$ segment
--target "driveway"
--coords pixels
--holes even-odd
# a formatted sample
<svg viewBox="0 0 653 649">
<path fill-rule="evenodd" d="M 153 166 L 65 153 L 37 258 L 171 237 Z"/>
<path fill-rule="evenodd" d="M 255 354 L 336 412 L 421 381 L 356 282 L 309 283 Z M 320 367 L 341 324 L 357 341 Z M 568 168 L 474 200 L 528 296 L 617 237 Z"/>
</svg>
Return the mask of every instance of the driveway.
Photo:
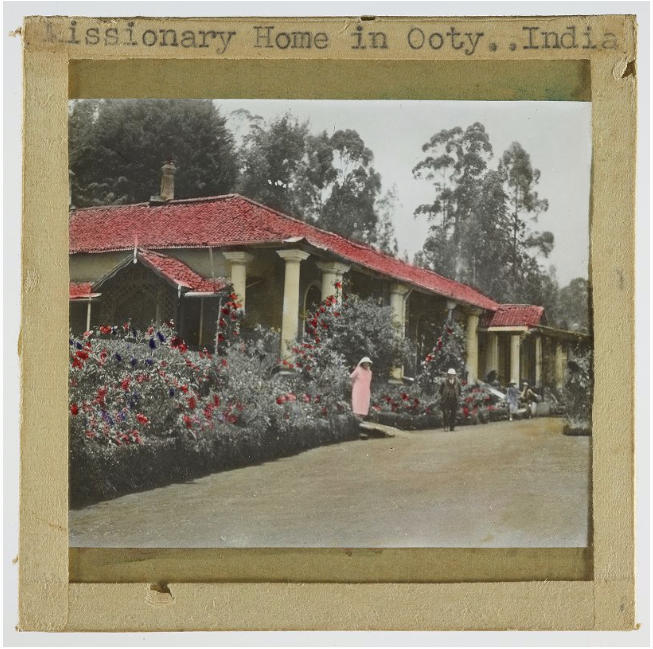
<svg viewBox="0 0 653 649">
<path fill-rule="evenodd" d="M 310 450 L 299 455 L 124 497 L 70 512 L 71 547 L 575 547 L 587 546 L 589 512 L 590 438 L 563 436 L 561 419 L 544 418 L 527 421 L 505 422 L 459 428 L 455 432 L 427 431 L 403 434 L 399 437 L 356 441 Z"/>
</svg>

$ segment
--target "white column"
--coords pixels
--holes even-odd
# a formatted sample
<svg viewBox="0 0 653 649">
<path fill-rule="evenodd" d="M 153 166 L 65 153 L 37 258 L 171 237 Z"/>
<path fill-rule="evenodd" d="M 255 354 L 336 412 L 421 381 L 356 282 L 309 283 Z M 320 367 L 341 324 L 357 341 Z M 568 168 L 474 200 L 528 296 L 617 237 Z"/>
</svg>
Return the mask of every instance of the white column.
<svg viewBox="0 0 653 649">
<path fill-rule="evenodd" d="M 90 298 L 87 305 L 86 326 L 86 331 L 90 331 L 91 317 L 91 310 L 92 308 Z"/>
<path fill-rule="evenodd" d="M 485 368 L 485 372 L 486 376 L 493 370 L 498 372 L 499 358 L 498 335 L 496 332 L 488 332 L 487 335 L 486 361 Z"/>
<path fill-rule="evenodd" d="M 322 301 L 328 297 L 336 294 L 335 284 L 338 282 L 342 283 L 343 275 L 350 270 L 350 266 L 339 262 L 327 261 L 322 261 L 315 263 L 322 273 L 321 292 Z"/>
<path fill-rule="evenodd" d="M 535 350 L 535 383 L 540 389 L 542 386 L 542 368 L 543 364 L 542 349 L 542 337 L 538 335 L 534 338 Z"/>
<path fill-rule="evenodd" d="M 466 352 L 467 358 L 466 362 L 468 374 L 468 382 L 472 383 L 476 381 L 478 377 L 478 331 L 479 317 L 482 312 L 480 309 L 468 309 L 466 312 L 467 319 L 466 336 Z"/>
<path fill-rule="evenodd" d="M 511 334 L 510 357 L 510 381 L 519 386 L 520 382 L 520 348 L 521 336 L 517 332 L 516 334 Z"/>
<path fill-rule="evenodd" d="M 562 388 L 564 384 L 564 360 L 562 343 L 557 340 L 555 351 L 555 384 L 558 389 Z"/>
<path fill-rule="evenodd" d="M 393 283 L 390 288 L 390 304 L 393 314 L 393 323 L 398 334 L 403 338 L 405 337 L 405 298 L 410 289 L 405 285 L 398 283 Z M 402 365 L 391 369 L 391 377 L 390 382 L 398 383 L 403 383 L 404 369 Z"/>
<path fill-rule="evenodd" d="M 448 313 L 447 318 L 448 322 L 449 321 L 453 320 L 453 312 L 458 304 L 455 301 L 451 300 L 447 300 L 446 305 Z"/>
<path fill-rule="evenodd" d="M 199 323 L 198 342 L 198 346 L 201 346 L 203 341 L 203 331 L 204 309 L 204 297 L 200 297 L 200 308 Z"/>
<path fill-rule="evenodd" d="M 247 270 L 247 263 L 253 259 L 252 255 L 241 251 L 236 251 L 232 252 L 227 252 L 223 253 L 225 258 L 230 262 L 231 269 L 230 278 L 234 293 L 238 296 L 242 308 L 245 309 Z"/>
<path fill-rule="evenodd" d="M 309 253 L 296 249 L 284 249 L 276 252 L 285 262 L 285 270 L 282 327 L 281 332 L 282 356 L 289 356 L 297 339 L 298 330 L 300 283 L 300 262 L 310 257 Z"/>
</svg>

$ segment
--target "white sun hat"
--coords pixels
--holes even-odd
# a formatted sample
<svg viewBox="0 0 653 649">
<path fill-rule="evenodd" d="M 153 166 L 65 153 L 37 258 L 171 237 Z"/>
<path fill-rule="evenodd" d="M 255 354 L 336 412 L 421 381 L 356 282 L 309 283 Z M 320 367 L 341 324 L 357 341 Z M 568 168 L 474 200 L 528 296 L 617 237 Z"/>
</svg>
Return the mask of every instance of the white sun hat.
<svg viewBox="0 0 653 649">
<path fill-rule="evenodd" d="M 361 364 L 366 363 L 373 364 L 371 359 L 370 358 L 366 356 L 360 361 L 358 365 L 363 365 Z"/>
<path fill-rule="evenodd" d="M 456 370 L 454 368 L 450 368 L 447 373 L 449 375 L 456 375 Z"/>
</svg>

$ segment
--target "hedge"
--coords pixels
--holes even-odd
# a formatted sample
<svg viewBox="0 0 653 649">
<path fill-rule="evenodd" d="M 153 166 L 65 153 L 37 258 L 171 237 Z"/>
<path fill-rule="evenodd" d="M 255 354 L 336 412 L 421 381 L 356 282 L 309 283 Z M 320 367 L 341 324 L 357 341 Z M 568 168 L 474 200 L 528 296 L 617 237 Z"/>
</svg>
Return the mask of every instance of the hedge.
<svg viewBox="0 0 653 649">
<path fill-rule="evenodd" d="M 108 499 L 194 479 L 214 473 L 255 465 L 282 457 L 292 456 L 315 447 L 359 439 L 358 421 L 352 415 L 346 414 L 315 421 L 309 427 L 290 427 L 282 432 L 270 427 L 261 434 L 237 426 L 225 425 L 217 429 L 214 434 L 194 440 L 190 436 L 153 437 L 145 443 L 117 446 L 110 444 L 101 445 L 74 435 L 70 441 L 70 508 L 77 509 Z"/>
</svg>

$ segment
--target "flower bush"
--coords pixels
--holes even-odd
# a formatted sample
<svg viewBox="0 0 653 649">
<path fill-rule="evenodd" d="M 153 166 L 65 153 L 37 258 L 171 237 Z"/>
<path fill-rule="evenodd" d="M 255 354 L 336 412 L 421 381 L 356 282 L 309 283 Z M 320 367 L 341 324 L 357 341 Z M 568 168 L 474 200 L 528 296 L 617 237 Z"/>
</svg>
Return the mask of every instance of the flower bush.
<svg viewBox="0 0 653 649">
<path fill-rule="evenodd" d="M 468 423 L 475 424 L 492 422 L 508 418 L 509 412 L 507 402 L 501 399 L 488 389 L 484 384 L 477 383 L 475 384 L 463 384 L 462 397 L 460 405 L 458 417 L 461 423 Z"/>
<path fill-rule="evenodd" d="M 126 323 L 121 327 L 104 325 L 93 331 L 86 331 L 81 338 L 70 337 L 69 403 L 72 433 L 81 432 L 87 438 L 100 443 L 123 444 L 143 443 L 144 437 L 169 435 L 180 429 L 186 429 L 193 437 L 208 428 L 214 428 L 217 420 L 237 421 L 238 403 L 223 402 L 218 392 L 223 380 L 227 362 L 223 359 L 215 363 L 209 351 L 189 352 L 187 345 L 174 331 L 173 322 L 157 327 L 152 326 L 144 332 L 137 332 Z"/>
<path fill-rule="evenodd" d="M 372 358 L 375 380 L 385 380 L 393 366 L 400 365 L 410 351 L 408 341 L 401 337 L 394 326 L 392 308 L 376 298 L 364 298 L 344 292 L 342 284 L 338 282 L 334 286 L 334 294 L 327 297 L 307 319 L 307 334 L 304 341 L 293 350 L 294 357 L 290 362 L 305 375 L 316 376 L 332 368 L 339 372 L 341 368 L 347 368 L 350 373 L 364 355 Z"/>
<path fill-rule="evenodd" d="M 450 368 L 456 369 L 458 376 L 463 376 L 465 368 L 466 352 L 466 346 L 465 333 L 461 325 L 451 319 L 445 323 L 436 344 L 429 354 L 425 357 L 421 364 L 418 380 L 423 390 L 428 393 L 434 390 L 436 385 Z"/>
</svg>

